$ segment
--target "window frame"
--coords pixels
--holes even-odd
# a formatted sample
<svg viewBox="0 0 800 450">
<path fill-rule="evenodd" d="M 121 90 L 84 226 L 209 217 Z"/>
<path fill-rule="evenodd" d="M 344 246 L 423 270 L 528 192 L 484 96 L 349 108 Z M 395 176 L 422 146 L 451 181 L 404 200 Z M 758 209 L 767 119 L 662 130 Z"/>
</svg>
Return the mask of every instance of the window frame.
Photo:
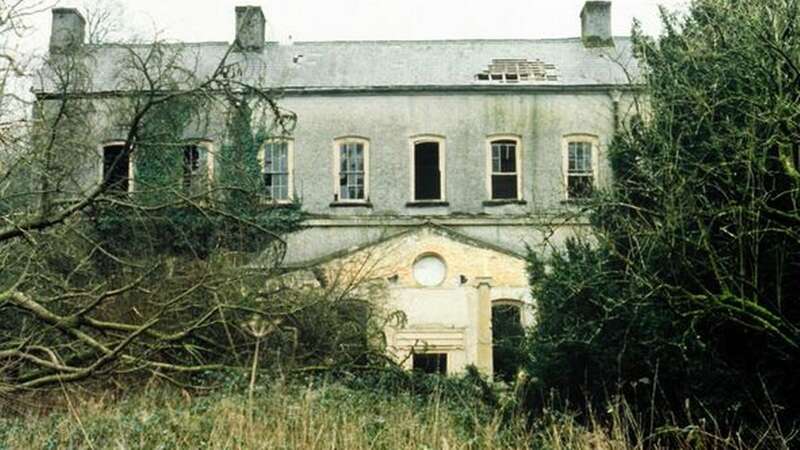
<svg viewBox="0 0 800 450">
<path fill-rule="evenodd" d="M 266 140 L 260 144 L 258 155 L 259 169 L 262 176 L 265 174 L 266 150 L 267 145 L 278 143 L 287 143 L 287 199 L 273 199 L 275 198 L 266 199 L 266 194 L 262 193 L 262 197 L 269 203 L 284 204 L 290 204 L 295 201 L 294 190 L 294 139 L 290 137 L 275 137 Z M 262 188 L 266 188 L 263 184 L 263 177 L 262 180 Z"/>
<path fill-rule="evenodd" d="M 409 155 L 410 167 L 409 171 L 410 175 L 410 181 L 409 188 L 410 198 L 409 202 L 413 204 L 438 203 L 447 202 L 446 184 L 446 139 L 444 135 L 430 134 L 413 135 L 409 139 Z M 440 195 L 440 199 L 416 199 L 416 180 L 415 176 L 416 168 L 416 145 L 427 143 L 436 143 L 439 148 Z"/>
<path fill-rule="evenodd" d="M 188 147 L 193 146 L 197 147 L 198 151 L 198 157 L 200 164 L 201 162 L 200 168 L 202 168 L 202 162 L 205 161 L 205 165 L 207 182 L 207 188 L 209 192 L 213 189 L 212 184 L 215 178 L 214 169 L 215 171 L 215 151 L 213 141 L 209 139 L 191 139 L 185 141 L 181 148 L 184 152 Z M 186 186 L 182 184 L 182 188 L 186 189 Z M 183 178 L 180 183 L 184 183 Z"/>
<path fill-rule="evenodd" d="M 521 135 L 504 133 L 506 134 L 491 134 L 486 136 L 486 167 L 485 165 L 486 173 L 485 182 L 488 201 L 493 202 L 507 202 L 511 203 L 516 202 L 522 202 L 524 198 L 523 193 L 523 143 Z M 492 182 L 492 178 L 495 173 L 493 170 L 493 144 L 500 141 L 515 141 L 515 172 L 517 179 L 517 194 L 516 198 L 502 199 L 494 197 Z M 503 172 L 498 172 L 498 174 L 503 174 Z"/>
<path fill-rule="evenodd" d="M 109 147 L 123 147 L 127 144 L 125 140 L 111 140 L 100 143 L 98 147 L 99 156 L 98 175 L 99 184 L 102 185 L 105 180 L 105 150 Z M 134 148 L 131 144 L 128 157 L 128 185 L 126 191 L 117 191 L 121 193 L 131 193 L 135 191 L 134 187 L 135 179 L 135 157 Z M 108 189 L 104 187 L 104 192 L 108 192 Z"/>
<path fill-rule="evenodd" d="M 333 154 L 332 175 L 333 179 L 334 197 L 333 205 L 351 204 L 360 205 L 368 205 L 370 201 L 370 140 L 365 137 L 355 135 L 339 136 L 333 140 Z M 340 180 L 341 153 L 340 149 L 343 144 L 363 144 L 364 152 L 363 162 L 364 170 L 364 197 L 361 199 L 341 199 Z"/>
<path fill-rule="evenodd" d="M 599 136 L 588 133 L 573 133 L 562 136 L 562 171 L 563 199 L 568 202 L 581 201 L 587 199 L 583 197 L 574 198 L 569 196 L 569 146 L 573 143 L 589 143 L 591 146 L 591 161 L 592 187 L 593 191 L 597 189 L 599 185 L 599 175 L 598 166 L 600 151 L 600 145 Z"/>
</svg>

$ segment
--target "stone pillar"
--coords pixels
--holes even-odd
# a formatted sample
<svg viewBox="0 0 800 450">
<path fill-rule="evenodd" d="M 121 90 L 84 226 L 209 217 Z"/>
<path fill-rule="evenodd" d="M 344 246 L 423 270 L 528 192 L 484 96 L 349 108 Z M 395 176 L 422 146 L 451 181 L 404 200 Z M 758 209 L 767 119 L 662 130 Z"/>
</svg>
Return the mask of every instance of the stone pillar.
<svg viewBox="0 0 800 450">
<path fill-rule="evenodd" d="M 476 279 L 478 292 L 477 313 L 477 331 L 478 343 L 476 367 L 483 373 L 489 376 L 493 376 L 493 345 L 491 321 L 492 310 L 491 305 L 491 283 L 492 279 L 489 277 L 480 277 Z"/>
</svg>

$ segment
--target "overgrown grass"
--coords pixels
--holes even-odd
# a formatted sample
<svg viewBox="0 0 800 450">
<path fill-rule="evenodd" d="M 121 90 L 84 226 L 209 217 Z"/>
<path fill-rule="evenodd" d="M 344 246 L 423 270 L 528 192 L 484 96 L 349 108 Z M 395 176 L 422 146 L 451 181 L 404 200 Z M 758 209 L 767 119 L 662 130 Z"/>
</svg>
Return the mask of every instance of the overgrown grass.
<svg viewBox="0 0 800 450">
<path fill-rule="evenodd" d="M 562 412 L 546 411 L 532 422 L 508 409 L 501 393 L 497 404 L 490 406 L 462 381 L 429 378 L 421 391 L 356 387 L 358 382 L 307 383 L 303 384 L 275 382 L 258 390 L 250 404 L 246 390 L 238 388 L 220 389 L 206 396 L 167 386 L 147 387 L 125 393 L 86 396 L 60 391 L 58 406 L 45 413 L 31 410 L 26 415 L 0 418 L 0 449 L 67 449 L 71 448 L 160 449 L 210 448 L 215 449 L 415 449 L 606 449 L 610 450 L 663 448 L 740 449 L 751 448 L 734 439 L 724 440 L 702 430 L 671 430 L 669 439 L 643 436 L 635 418 L 621 405 L 609 409 L 606 421 L 594 419 L 586 421 Z"/>
</svg>

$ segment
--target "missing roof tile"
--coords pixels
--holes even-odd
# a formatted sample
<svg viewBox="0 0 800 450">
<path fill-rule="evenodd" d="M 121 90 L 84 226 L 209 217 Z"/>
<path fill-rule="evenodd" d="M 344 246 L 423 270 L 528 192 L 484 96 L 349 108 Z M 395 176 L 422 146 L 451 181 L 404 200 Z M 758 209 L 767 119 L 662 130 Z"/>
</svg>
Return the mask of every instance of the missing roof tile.
<svg viewBox="0 0 800 450">
<path fill-rule="evenodd" d="M 532 82 L 549 82 L 558 81 L 558 72 L 556 66 L 552 64 L 547 64 L 538 59 L 531 61 L 527 59 L 493 59 L 486 70 L 476 75 L 476 79 L 480 81 L 491 81 L 505 83 Z"/>
</svg>

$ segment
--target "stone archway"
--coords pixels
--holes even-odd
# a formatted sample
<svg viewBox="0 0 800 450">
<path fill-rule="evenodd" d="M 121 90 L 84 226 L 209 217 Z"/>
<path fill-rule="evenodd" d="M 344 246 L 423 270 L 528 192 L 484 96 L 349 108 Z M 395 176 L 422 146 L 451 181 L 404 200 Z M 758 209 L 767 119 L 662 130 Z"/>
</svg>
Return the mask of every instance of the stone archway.
<svg viewBox="0 0 800 450">
<path fill-rule="evenodd" d="M 523 360 L 524 355 L 521 348 L 525 335 L 523 324 L 523 302 L 516 300 L 500 299 L 492 302 L 492 338 L 494 375 L 497 379 L 510 382 L 515 378 Z"/>
</svg>

